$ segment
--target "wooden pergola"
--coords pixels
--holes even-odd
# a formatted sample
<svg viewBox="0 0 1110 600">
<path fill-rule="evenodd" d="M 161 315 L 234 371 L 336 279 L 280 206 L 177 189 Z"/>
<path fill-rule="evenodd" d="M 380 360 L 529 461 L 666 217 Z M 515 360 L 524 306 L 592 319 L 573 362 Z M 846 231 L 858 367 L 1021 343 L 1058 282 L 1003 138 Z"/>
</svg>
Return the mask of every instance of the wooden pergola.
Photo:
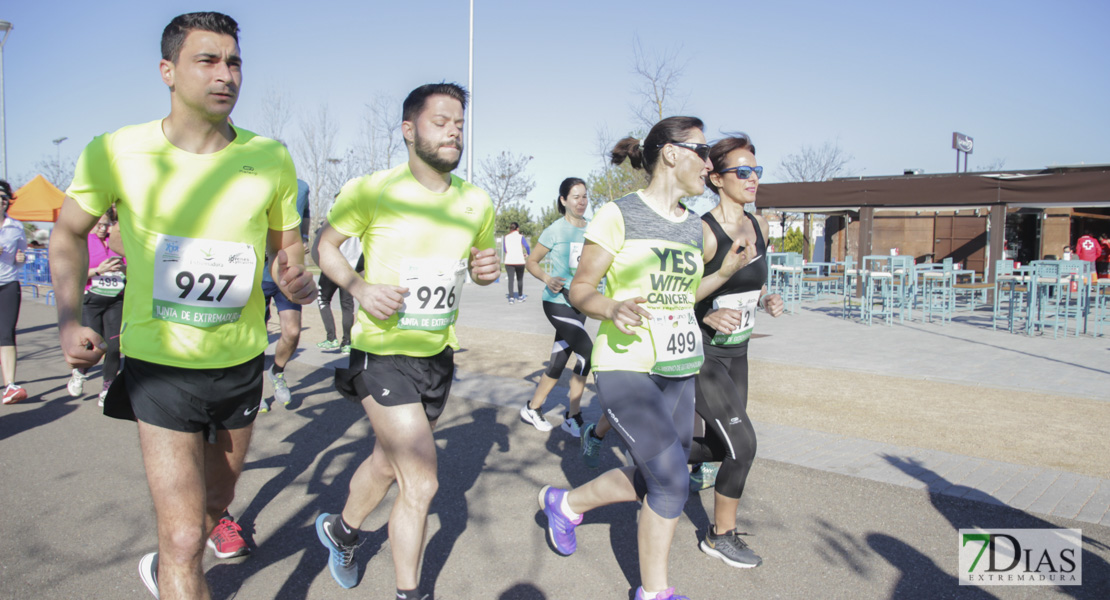
<svg viewBox="0 0 1110 600">
<path fill-rule="evenodd" d="M 1039 171 L 890 176 L 834 179 L 827 182 L 766 184 L 759 187 L 757 208 L 763 210 L 841 215 L 857 213 L 860 224 L 858 248 L 861 256 L 871 254 L 875 211 L 954 210 L 974 209 L 987 212 L 987 256 L 984 277 L 993 282 L 990 264 L 1003 255 L 1007 209 L 1023 208 L 1042 209 L 1053 208 L 1110 207 L 1110 165 L 1049 168 Z M 806 241 L 810 237 L 806 219 Z"/>
</svg>

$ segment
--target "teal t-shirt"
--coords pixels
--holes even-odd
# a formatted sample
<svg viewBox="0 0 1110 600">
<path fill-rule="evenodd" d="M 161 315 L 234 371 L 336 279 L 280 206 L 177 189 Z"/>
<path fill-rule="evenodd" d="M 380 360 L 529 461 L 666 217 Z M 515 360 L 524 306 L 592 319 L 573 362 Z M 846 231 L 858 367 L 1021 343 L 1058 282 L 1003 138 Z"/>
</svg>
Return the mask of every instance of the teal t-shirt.
<svg viewBox="0 0 1110 600">
<path fill-rule="evenodd" d="M 555 277 L 560 277 L 564 279 L 564 288 L 569 291 L 569 286 L 580 260 L 585 238 L 586 227 L 575 227 L 565 218 L 561 218 L 543 231 L 538 239 L 538 243 L 549 249 L 547 257 L 551 268 L 550 274 Z M 544 285 L 543 292 L 543 301 L 566 305 L 570 306 L 564 295 L 560 293 L 554 293 Z"/>
</svg>

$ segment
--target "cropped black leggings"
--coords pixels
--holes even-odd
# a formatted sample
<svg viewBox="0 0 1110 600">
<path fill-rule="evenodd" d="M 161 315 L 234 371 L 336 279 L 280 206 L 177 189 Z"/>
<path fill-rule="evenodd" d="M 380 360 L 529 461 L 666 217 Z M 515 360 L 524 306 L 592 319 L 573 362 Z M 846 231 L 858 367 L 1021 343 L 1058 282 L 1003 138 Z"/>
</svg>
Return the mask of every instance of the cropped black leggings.
<svg viewBox="0 0 1110 600">
<path fill-rule="evenodd" d="M 84 325 L 91 328 L 102 337 L 107 346 L 104 361 L 102 374 L 104 381 L 113 381 L 120 370 L 121 361 L 120 344 L 124 296 L 125 292 L 113 297 L 99 295 L 92 292 L 86 292 L 83 299 L 82 318 Z"/>
<path fill-rule="evenodd" d="M 589 374 L 591 368 L 590 361 L 593 345 L 591 338 L 585 328 L 585 315 L 566 305 L 545 301 L 542 304 L 546 317 L 555 329 L 556 333 L 548 368 L 545 374 L 552 379 L 559 379 L 572 354 L 577 355 L 578 359 L 573 371 L 576 375 L 585 376 Z"/>
<path fill-rule="evenodd" d="M 724 357 L 714 354 L 710 347 L 706 346 L 705 362 L 696 378 L 695 406 L 697 414 L 707 423 L 705 437 L 695 438 L 691 447 L 690 462 L 721 462 L 715 485 L 715 491 L 729 498 L 740 499 L 756 453 L 757 445 L 755 432 L 746 412 L 748 389 L 748 363 L 746 354 L 733 357 Z"/>
<path fill-rule="evenodd" d="M 669 519 L 678 518 L 689 495 L 689 472 L 686 466 L 693 434 L 694 377 L 671 378 L 645 373 L 622 371 L 606 371 L 595 373 L 601 407 L 632 456 L 636 467 L 633 483 L 637 493 L 657 515 Z"/>
</svg>

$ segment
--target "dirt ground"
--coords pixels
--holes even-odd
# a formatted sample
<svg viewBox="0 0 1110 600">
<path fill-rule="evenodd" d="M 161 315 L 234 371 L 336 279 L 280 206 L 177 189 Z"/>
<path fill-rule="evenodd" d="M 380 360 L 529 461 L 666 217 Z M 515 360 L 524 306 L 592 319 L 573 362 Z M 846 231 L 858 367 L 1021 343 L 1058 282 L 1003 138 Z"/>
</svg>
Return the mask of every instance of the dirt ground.
<svg viewBox="0 0 1110 600">
<path fill-rule="evenodd" d="M 1110 477 L 1110 404 L 1094 400 L 956 384 L 773 363 L 752 358 L 750 365 L 749 415 L 756 421 L 793 426 L 892 444 L 930 449 L 1017 464 L 1056 469 L 1103 478 Z M 457 331 L 463 350 L 455 355 L 457 367 L 467 371 L 536 381 L 550 353 L 552 338 L 548 335 L 517 333 L 458 326 Z M 304 312 L 303 346 L 324 340 L 318 312 L 314 306 Z"/>
<path fill-rule="evenodd" d="M 918 447 L 1024 465 L 1058 469 L 1098 477 L 1110 477 L 1110 408 L 1106 403 L 1088 399 L 1023 392 L 772 363 L 753 359 L 750 364 L 749 416 L 756 421 L 793 426 L 898 445 Z M 506 333 L 458 326 L 458 336 L 465 351 L 456 354 L 456 364 L 467 371 L 534 380 L 550 353 L 551 336 L 514 332 L 511 343 L 506 343 Z"/>
</svg>

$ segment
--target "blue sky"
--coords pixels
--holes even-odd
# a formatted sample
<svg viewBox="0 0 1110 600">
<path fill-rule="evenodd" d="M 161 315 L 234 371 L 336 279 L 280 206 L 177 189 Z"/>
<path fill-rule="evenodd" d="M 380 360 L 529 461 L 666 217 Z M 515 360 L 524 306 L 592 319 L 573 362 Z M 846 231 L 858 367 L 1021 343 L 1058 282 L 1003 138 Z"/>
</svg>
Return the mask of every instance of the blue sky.
<svg viewBox="0 0 1110 600">
<path fill-rule="evenodd" d="M 647 51 L 680 51 L 689 62 L 679 83 L 681 112 L 702 117 L 711 140 L 723 131 L 747 131 L 754 139 L 767 182 L 782 181 L 781 158 L 806 146 L 836 141 L 853 157 L 848 170 L 857 175 L 900 174 L 905 167 L 934 173 L 954 171 L 953 130 L 973 136 L 977 144 L 968 164 L 972 169 L 1002 160 L 1008 170 L 1110 162 L 1110 4 L 1104 1 L 1027 2 L 1023 1 L 847 2 L 596 1 L 533 2 L 476 0 L 475 36 L 474 139 L 467 142 L 476 162 L 504 150 L 533 156 L 530 172 L 538 185 L 529 199 L 547 206 L 564 176 L 584 176 L 598 167 L 597 132 L 600 126 L 619 134 L 635 128 L 632 44 L 637 35 Z M 403 95 L 427 81 L 467 81 L 467 0 L 355 1 L 271 1 L 153 2 L 35 0 L 3 3 L 0 18 L 15 25 L 4 49 L 8 174 L 14 183 L 57 149 L 50 141 L 66 135 L 61 154 L 72 159 L 93 136 L 130 124 L 162 118 L 168 111 L 168 95 L 157 73 L 161 29 L 174 15 L 197 10 L 225 11 L 240 22 L 245 81 L 234 120 L 250 130 L 268 90 L 284 89 L 302 116 L 325 104 L 341 125 L 340 146 L 349 145 L 358 133 L 364 104 L 376 94 Z"/>
</svg>

